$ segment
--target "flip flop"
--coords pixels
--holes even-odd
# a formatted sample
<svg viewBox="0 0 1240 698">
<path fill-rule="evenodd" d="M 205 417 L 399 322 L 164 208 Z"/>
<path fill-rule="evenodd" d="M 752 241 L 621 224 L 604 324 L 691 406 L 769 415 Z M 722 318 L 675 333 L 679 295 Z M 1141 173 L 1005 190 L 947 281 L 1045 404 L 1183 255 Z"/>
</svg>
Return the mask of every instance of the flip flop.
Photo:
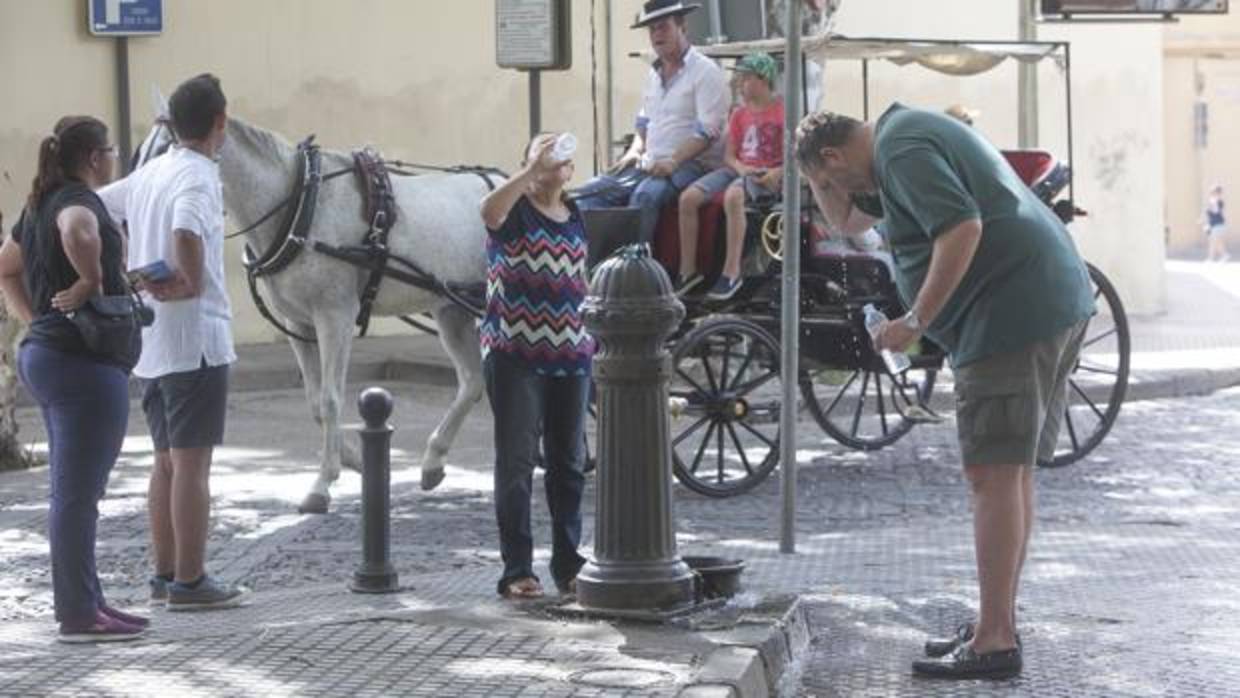
<svg viewBox="0 0 1240 698">
<path fill-rule="evenodd" d="M 542 598 L 544 594 L 541 584 L 535 579 L 530 577 L 526 577 L 513 581 L 507 585 L 502 595 L 505 599 L 516 600 L 526 600 Z"/>
</svg>

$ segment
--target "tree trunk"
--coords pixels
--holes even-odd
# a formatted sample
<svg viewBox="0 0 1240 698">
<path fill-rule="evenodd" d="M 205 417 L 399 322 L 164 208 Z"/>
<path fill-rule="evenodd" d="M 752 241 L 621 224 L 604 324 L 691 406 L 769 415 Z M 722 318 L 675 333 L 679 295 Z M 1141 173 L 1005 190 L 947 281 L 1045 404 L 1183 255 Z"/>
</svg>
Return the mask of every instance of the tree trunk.
<svg viewBox="0 0 1240 698">
<path fill-rule="evenodd" d="M 4 305 L 0 302 L 0 471 L 19 469 L 29 467 L 32 463 L 29 452 L 23 448 L 18 439 L 18 424 L 16 418 L 16 406 L 18 394 L 18 380 L 16 367 L 17 345 L 21 332 L 21 323 L 10 317 Z"/>
</svg>

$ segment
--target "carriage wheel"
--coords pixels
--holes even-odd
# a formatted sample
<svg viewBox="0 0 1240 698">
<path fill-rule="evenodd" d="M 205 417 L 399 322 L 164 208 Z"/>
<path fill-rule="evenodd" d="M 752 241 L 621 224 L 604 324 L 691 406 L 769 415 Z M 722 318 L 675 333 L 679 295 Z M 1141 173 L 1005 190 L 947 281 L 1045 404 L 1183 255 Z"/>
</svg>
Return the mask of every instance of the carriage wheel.
<svg viewBox="0 0 1240 698">
<path fill-rule="evenodd" d="M 896 404 L 899 396 L 891 374 L 866 368 L 842 370 L 826 369 L 802 375 L 800 389 L 808 411 L 821 428 L 836 441 L 851 448 L 868 451 L 880 449 L 893 443 L 909 432 L 916 423 L 903 415 Z M 929 403 L 936 378 L 937 370 L 912 368 L 905 372 L 903 380 L 907 382 L 906 393 L 911 400 L 915 389 L 922 403 Z"/>
<path fill-rule="evenodd" d="M 673 472 L 683 485 L 705 496 L 726 497 L 746 492 L 762 482 L 778 463 L 780 405 L 782 398 L 778 344 L 769 333 L 751 322 L 728 317 L 705 321 L 686 334 L 675 346 L 673 357 L 675 371 L 670 383 Z"/>
<path fill-rule="evenodd" d="M 1098 446 L 1115 423 L 1127 390 L 1130 366 L 1131 341 L 1126 313 L 1116 289 L 1095 266 L 1088 265 L 1097 311 L 1087 326 L 1078 362 L 1069 378 L 1067 404 L 1054 457 L 1038 464 L 1047 467 L 1060 467 L 1077 461 Z"/>
</svg>

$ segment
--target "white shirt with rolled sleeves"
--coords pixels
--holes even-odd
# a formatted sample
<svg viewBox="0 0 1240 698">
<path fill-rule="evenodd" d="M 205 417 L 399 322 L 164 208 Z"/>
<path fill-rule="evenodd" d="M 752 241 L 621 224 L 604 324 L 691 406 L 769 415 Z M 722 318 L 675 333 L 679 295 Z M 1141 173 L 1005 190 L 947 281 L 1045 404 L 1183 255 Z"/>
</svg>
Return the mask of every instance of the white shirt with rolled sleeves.
<svg viewBox="0 0 1240 698">
<path fill-rule="evenodd" d="M 722 135 L 731 105 L 731 92 L 723 68 L 691 46 L 686 52 L 683 67 L 665 83 L 660 74 L 657 61 L 649 72 L 636 125 L 637 129 L 645 132 L 645 149 L 640 166 L 647 169 L 657 160 L 671 157 L 688 138 L 696 136 L 709 140 L 711 147 L 699 157 L 707 166 L 718 165 L 722 156 Z"/>
<path fill-rule="evenodd" d="M 164 302 L 145 296 L 155 313 L 155 322 L 143 331 L 143 349 L 133 374 L 148 379 L 199 369 L 203 362 L 212 367 L 234 362 L 236 358 L 231 329 L 231 309 L 225 285 L 224 258 L 224 207 L 218 163 L 189 148 L 175 147 L 128 176 L 98 192 L 116 220 L 128 223 L 128 267 L 132 269 L 161 260 L 176 267 L 174 230 L 184 230 L 202 238 L 204 265 L 201 295 L 194 298 Z"/>
</svg>

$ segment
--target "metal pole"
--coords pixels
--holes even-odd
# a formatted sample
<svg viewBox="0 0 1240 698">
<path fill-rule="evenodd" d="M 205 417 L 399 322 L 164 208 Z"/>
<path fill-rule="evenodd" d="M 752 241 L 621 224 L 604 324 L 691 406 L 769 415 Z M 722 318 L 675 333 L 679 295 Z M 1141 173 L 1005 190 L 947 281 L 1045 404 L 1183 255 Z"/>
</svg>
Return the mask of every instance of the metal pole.
<svg viewBox="0 0 1240 698">
<path fill-rule="evenodd" d="M 605 27 L 607 51 L 605 65 L 606 102 L 607 106 L 606 117 L 606 127 L 605 166 L 608 170 L 615 161 L 613 152 L 615 136 L 614 114 L 615 110 L 614 79 L 613 52 L 614 46 L 613 11 L 612 0 L 605 0 Z"/>
<path fill-rule="evenodd" d="M 1071 64 L 1071 43 L 1064 42 L 1066 96 L 1067 128 L 1067 139 L 1069 170 L 1069 198 L 1075 205 L 1075 178 L 1076 164 L 1074 159 L 1073 116 L 1073 94 Z"/>
<path fill-rule="evenodd" d="M 864 58 L 861 62 L 862 74 L 863 106 L 863 121 L 869 121 L 870 115 L 869 71 L 869 60 Z"/>
<path fill-rule="evenodd" d="M 798 414 L 799 300 L 801 235 L 800 224 L 800 181 L 795 155 L 795 134 L 802 101 L 800 72 L 802 67 L 800 33 L 802 2 L 789 2 L 786 29 L 787 44 L 786 51 L 785 97 L 784 170 L 783 186 L 784 210 L 781 329 L 781 376 L 783 391 L 782 408 L 780 412 L 780 443 L 782 503 L 780 533 L 780 552 L 795 553 L 796 469 L 797 421 Z"/>
<path fill-rule="evenodd" d="M 541 131 L 541 71 L 537 69 L 533 69 L 528 72 L 529 78 L 529 113 L 530 135 L 531 139 Z"/>
<path fill-rule="evenodd" d="M 1020 62 L 1018 70 L 1018 97 L 1019 107 L 1018 140 L 1021 148 L 1036 148 L 1039 141 L 1038 90 L 1037 62 Z M 1019 21 L 1019 36 L 1021 41 L 1035 41 L 1037 37 L 1036 19 L 1037 15 L 1036 0 L 1018 0 L 1020 16 Z"/>
<path fill-rule="evenodd" d="M 397 574 L 390 562 L 389 526 L 390 522 L 390 446 L 393 429 L 387 422 L 393 408 L 393 401 L 389 392 L 381 388 L 373 387 L 363 391 L 358 400 L 359 412 L 365 423 L 360 432 L 362 443 L 363 475 L 362 505 L 363 511 L 363 563 L 356 568 L 350 588 L 359 593 L 390 593 L 398 590 Z"/>
<path fill-rule="evenodd" d="M 709 19 L 710 35 L 707 39 L 707 44 L 714 44 L 723 43 L 726 39 L 723 33 L 722 19 L 719 4 L 719 0 L 707 0 L 707 4 Z"/>
<path fill-rule="evenodd" d="M 126 174 L 130 158 L 131 144 L 130 73 L 129 66 L 128 37 L 121 36 L 116 39 L 116 55 L 117 119 L 116 131 L 118 140 L 117 144 L 119 149 L 118 160 L 122 174 Z"/>
</svg>

